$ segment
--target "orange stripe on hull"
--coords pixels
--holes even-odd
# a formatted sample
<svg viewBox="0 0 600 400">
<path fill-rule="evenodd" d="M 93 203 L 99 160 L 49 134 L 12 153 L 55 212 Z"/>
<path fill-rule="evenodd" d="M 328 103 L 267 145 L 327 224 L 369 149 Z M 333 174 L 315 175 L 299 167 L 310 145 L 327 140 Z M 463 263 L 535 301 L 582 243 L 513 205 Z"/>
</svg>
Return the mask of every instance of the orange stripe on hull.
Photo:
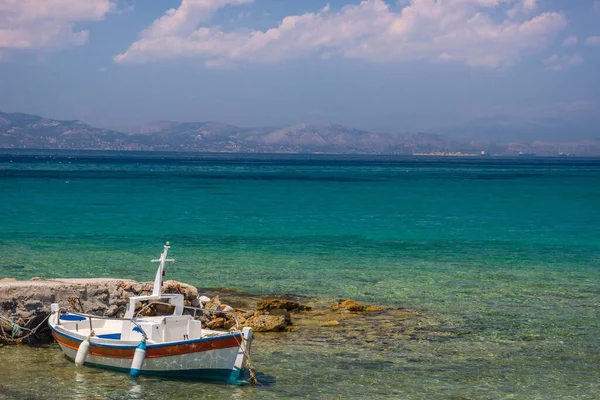
<svg viewBox="0 0 600 400">
<path fill-rule="evenodd" d="M 146 356 L 146 358 L 156 358 L 168 356 L 174 356 L 228 348 L 234 347 L 238 347 L 242 339 L 241 336 L 237 338 L 230 336 L 225 338 L 178 345 L 154 347 L 148 346 Z M 103 357 L 132 359 L 136 348 L 123 348 L 100 346 L 90 343 L 89 354 Z M 56 341 L 61 345 L 77 351 L 80 344 L 80 342 L 71 338 L 58 333 L 53 330 L 52 333 Z"/>
</svg>

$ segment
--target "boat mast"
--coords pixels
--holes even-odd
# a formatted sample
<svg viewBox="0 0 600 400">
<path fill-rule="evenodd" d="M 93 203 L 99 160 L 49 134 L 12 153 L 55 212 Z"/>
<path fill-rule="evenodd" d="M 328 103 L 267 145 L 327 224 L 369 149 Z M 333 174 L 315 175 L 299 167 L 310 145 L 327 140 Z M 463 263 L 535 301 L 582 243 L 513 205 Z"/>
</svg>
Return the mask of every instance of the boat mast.
<svg viewBox="0 0 600 400">
<path fill-rule="evenodd" d="M 153 289 L 152 296 L 160 296 L 162 286 L 163 282 L 164 270 L 165 262 L 174 262 L 174 259 L 167 259 L 167 254 L 171 244 L 167 241 L 165 247 L 164 245 L 164 250 L 161 254 L 159 259 L 152 260 L 152 262 L 158 262 L 160 263 L 157 271 L 154 283 Z"/>
</svg>

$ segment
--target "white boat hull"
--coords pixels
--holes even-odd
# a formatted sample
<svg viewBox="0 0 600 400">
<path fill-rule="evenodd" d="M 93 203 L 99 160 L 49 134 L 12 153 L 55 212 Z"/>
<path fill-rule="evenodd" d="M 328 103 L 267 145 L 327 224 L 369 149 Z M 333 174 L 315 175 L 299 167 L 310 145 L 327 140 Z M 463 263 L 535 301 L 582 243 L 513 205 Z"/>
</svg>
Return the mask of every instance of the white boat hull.
<svg viewBox="0 0 600 400">
<path fill-rule="evenodd" d="M 147 344 L 147 356 L 142 364 L 141 375 L 160 375 L 173 377 L 223 380 L 232 383 L 239 382 L 243 377 L 247 361 L 242 345 L 246 343 L 243 334 L 239 333 L 228 333 L 215 337 L 167 343 Z M 89 349 L 85 358 L 84 365 L 110 369 L 125 372 L 130 372 L 134 355 L 138 342 L 130 341 L 129 342 L 91 337 Z M 78 349 L 86 337 L 66 330 L 49 321 L 55 339 L 66 356 L 71 360 L 75 360 Z"/>
</svg>

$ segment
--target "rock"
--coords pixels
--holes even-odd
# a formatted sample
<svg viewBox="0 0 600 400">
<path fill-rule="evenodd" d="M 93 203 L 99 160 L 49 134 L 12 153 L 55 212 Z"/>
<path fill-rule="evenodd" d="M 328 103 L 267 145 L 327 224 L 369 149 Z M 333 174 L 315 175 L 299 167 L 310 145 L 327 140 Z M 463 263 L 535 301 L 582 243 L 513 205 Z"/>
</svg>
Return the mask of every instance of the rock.
<svg viewBox="0 0 600 400">
<path fill-rule="evenodd" d="M 140 283 L 136 283 L 132 285 L 131 284 L 131 289 L 134 293 L 139 295 L 142 291 L 143 289 L 143 285 Z"/>
<path fill-rule="evenodd" d="M 33 277 L 29 280 L 32 281 L 37 281 L 41 280 L 40 277 Z"/>
<path fill-rule="evenodd" d="M 340 324 L 340 322 L 336 320 L 331 320 L 333 321 L 327 321 L 320 324 L 319 325 L 319 326 L 324 327 L 330 327 L 339 326 Z"/>
<path fill-rule="evenodd" d="M 219 296 L 217 295 L 208 301 L 204 306 L 205 309 L 210 310 L 217 310 L 218 308 L 221 304 Z"/>
<path fill-rule="evenodd" d="M 232 311 L 234 309 L 230 306 L 225 304 L 219 304 L 221 305 L 217 306 L 217 310 L 221 311 L 228 312 Z"/>
<path fill-rule="evenodd" d="M 41 301 L 35 299 L 31 299 L 24 302 L 24 306 L 25 310 L 30 314 L 28 315 L 24 313 L 22 316 L 27 317 L 34 314 L 39 309 L 43 307 L 43 305 Z"/>
<path fill-rule="evenodd" d="M 365 311 L 365 306 L 353 300 L 340 300 L 339 299 L 338 304 L 334 304 L 330 307 L 334 310 L 357 312 L 360 312 Z"/>
<path fill-rule="evenodd" d="M 331 309 L 337 311 L 363 312 L 377 312 L 385 310 L 383 307 L 371 305 L 366 306 L 359 303 L 353 300 L 346 300 L 342 299 L 338 301 L 338 304 L 331 305 Z"/>
<path fill-rule="evenodd" d="M 268 315 L 273 315 L 278 316 L 276 315 L 281 315 L 289 319 L 290 318 L 290 314 L 286 309 L 282 309 L 276 308 L 278 309 L 273 309 L 267 312 Z"/>
<path fill-rule="evenodd" d="M 185 300 L 191 303 L 194 300 L 198 298 L 198 290 L 193 286 L 180 282 L 172 280 L 169 280 L 163 283 L 163 293 L 183 294 Z"/>
<path fill-rule="evenodd" d="M 225 324 L 225 319 L 223 318 L 216 318 L 207 323 L 207 328 L 210 329 L 214 329 L 223 328 Z"/>
<path fill-rule="evenodd" d="M 116 317 L 119 312 L 119 307 L 115 305 L 111 305 L 107 310 L 105 313 L 106 316 L 111 317 Z"/>
<path fill-rule="evenodd" d="M 164 293 L 177 294 L 182 294 L 183 292 L 182 288 L 181 287 L 181 283 L 170 280 L 169 281 L 163 282 L 163 291 Z"/>
<path fill-rule="evenodd" d="M 206 296 L 200 296 L 198 299 L 199 302 L 202 307 L 204 307 L 204 305 L 210 301 L 210 298 Z"/>
<path fill-rule="evenodd" d="M 153 283 L 151 282 L 147 282 L 142 284 L 142 290 L 141 294 L 144 295 L 149 295 L 152 293 L 153 289 Z"/>
<path fill-rule="evenodd" d="M 201 303 L 200 303 L 199 299 L 195 298 L 197 299 L 193 299 L 190 304 L 191 304 L 192 307 L 200 308 L 201 307 Z"/>
<path fill-rule="evenodd" d="M 14 278 L 0 278 L 0 283 L 14 282 L 18 281 Z"/>
<path fill-rule="evenodd" d="M 193 286 L 185 284 L 182 284 L 183 292 L 185 298 L 189 301 L 197 300 L 199 295 L 198 292 L 197 288 Z"/>
<path fill-rule="evenodd" d="M 255 316 L 253 311 L 248 311 L 237 309 L 232 309 L 235 314 L 237 318 L 240 325 L 245 325 L 247 319 L 253 317 L 251 316 Z"/>
<path fill-rule="evenodd" d="M 259 301 L 256 307 L 257 310 L 261 310 L 268 311 L 275 309 L 284 309 L 288 311 L 296 310 L 303 311 L 307 311 L 311 309 L 311 307 L 304 306 L 292 300 L 284 299 L 264 299 Z"/>
<path fill-rule="evenodd" d="M 230 328 L 236 327 L 236 323 L 234 318 L 229 318 L 231 319 L 227 319 L 224 324 L 224 328 L 227 330 L 232 329 Z"/>
<path fill-rule="evenodd" d="M 285 317 L 280 315 L 278 316 L 259 314 L 254 315 L 246 320 L 245 325 L 252 327 L 255 331 L 260 332 L 267 332 L 282 331 L 286 329 L 290 324 L 290 323 Z"/>
</svg>

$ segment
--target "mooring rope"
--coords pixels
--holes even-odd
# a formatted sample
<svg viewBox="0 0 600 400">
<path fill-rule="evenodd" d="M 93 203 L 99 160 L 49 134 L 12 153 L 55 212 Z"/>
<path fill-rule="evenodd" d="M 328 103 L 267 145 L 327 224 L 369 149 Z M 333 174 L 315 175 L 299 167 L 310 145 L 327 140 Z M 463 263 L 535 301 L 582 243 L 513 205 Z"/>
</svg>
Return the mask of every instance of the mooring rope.
<svg viewBox="0 0 600 400">
<path fill-rule="evenodd" d="M 243 334 L 238 329 L 234 328 L 230 329 L 230 333 L 232 333 L 234 338 L 244 353 L 244 354 L 247 358 L 247 363 L 250 375 L 250 380 L 251 384 L 255 385 L 259 385 L 260 384 L 257 379 L 256 376 L 255 369 L 252 362 L 249 352 L 247 351 L 247 347 L 240 342 L 234 333 L 238 333 Z M 243 337 L 242 335 L 242 340 L 244 340 Z"/>
<path fill-rule="evenodd" d="M 3 340 L 9 343 L 21 343 L 23 340 L 36 333 L 37 329 L 39 329 L 48 319 L 53 313 L 49 313 L 35 328 L 31 329 L 19 325 L 14 322 L 8 318 L 0 314 L 0 319 L 1 319 L 10 325 L 12 329 L 11 334 L 11 338 L 7 337 L 4 329 L 0 329 L 1 333 L 2 331 Z M 29 331 L 25 336 L 20 336 L 24 330 Z"/>
</svg>

